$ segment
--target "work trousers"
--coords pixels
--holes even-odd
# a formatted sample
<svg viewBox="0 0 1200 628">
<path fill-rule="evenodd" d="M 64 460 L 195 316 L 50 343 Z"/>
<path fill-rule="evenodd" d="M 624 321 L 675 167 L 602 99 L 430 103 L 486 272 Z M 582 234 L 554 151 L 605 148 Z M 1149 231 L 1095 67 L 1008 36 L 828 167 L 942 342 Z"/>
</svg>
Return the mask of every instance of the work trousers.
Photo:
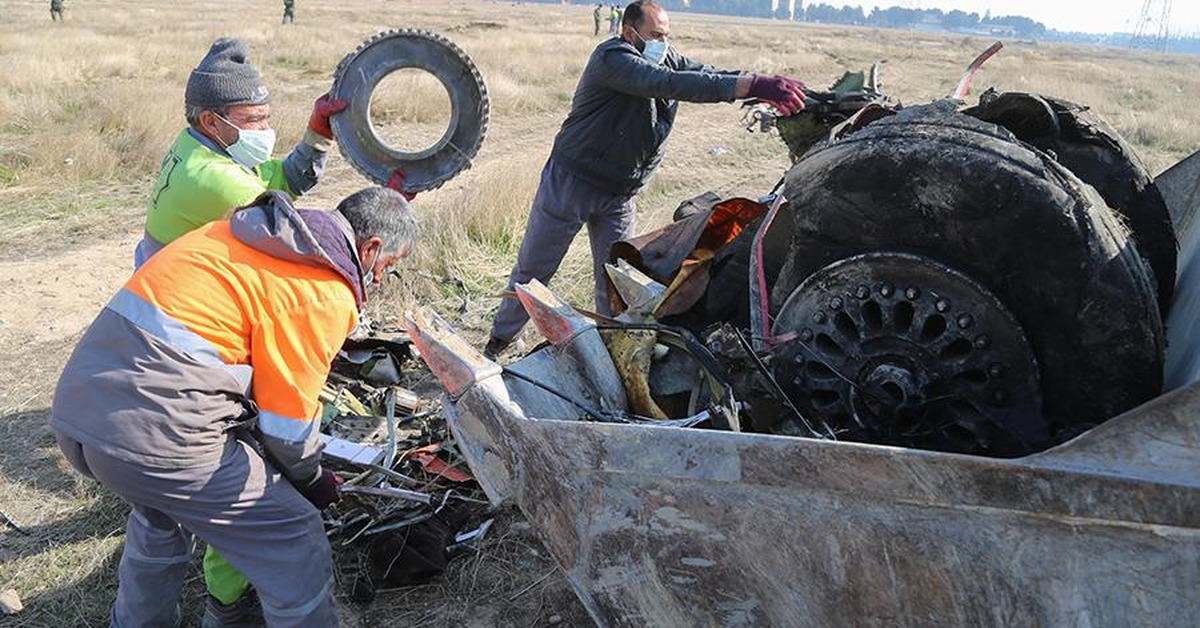
<svg viewBox="0 0 1200 628">
<path fill-rule="evenodd" d="M 144 232 L 142 240 L 137 244 L 134 254 L 134 269 L 135 271 L 147 261 L 151 257 L 159 251 L 163 249 L 165 245 L 146 232 Z"/>
<path fill-rule="evenodd" d="M 68 461 L 80 472 L 101 482 L 132 505 L 123 553 L 118 568 L 119 587 L 110 620 L 112 628 L 175 626 L 178 603 L 193 548 L 193 535 L 207 542 L 248 578 L 258 592 L 267 625 L 273 628 L 326 628 L 338 625 L 333 590 L 332 555 L 318 511 L 244 440 L 229 439 L 218 465 L 199 468 L 157 469 L 121 460 L 59 434 L 58 443 Z"/>
<path fill-rule="evenodd" d="M 611 314 L 604 268 L 613 244 L 632 235 L 636 218 L 636 205 L 632 195 L 606 192 L 584 181 L 551 160 L 545 164 L 533 203 L 516 263 L 510 275 L 508 289 L 536 278 L 546 285 L 558 269 L 572 241 L 583 225 L 587 225 L 592 254 L 595 303 L 596 311 L 606 315 Z M 493 322 L 491 336 L 506 341 L 514 339 L 528 320 L 528 315 L 518 300 L 513 297 L 503 299 Z"/>
<path fill-rule="evenodd" d="M 210 546 L 207 551 L 204 562 L 204 573 L 206 588 L 209 594 L 224 604 L 231 604 L 246 593 L 249 587 L 248 581 Z M 134 271 L 139 268 L 154 255 L 166 246 L 145 231 L 142 239 L 135 248 L 134 257 Z"/>
</svg>

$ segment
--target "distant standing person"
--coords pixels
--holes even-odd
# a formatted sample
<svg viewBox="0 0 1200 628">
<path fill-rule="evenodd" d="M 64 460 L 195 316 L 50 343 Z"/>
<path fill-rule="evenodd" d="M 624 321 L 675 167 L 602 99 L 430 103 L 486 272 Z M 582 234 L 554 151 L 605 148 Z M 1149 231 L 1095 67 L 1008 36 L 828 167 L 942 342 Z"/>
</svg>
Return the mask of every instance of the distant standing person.
<svg viewBox="0 0 1200 628">
<path fill-rule="evenodd" d="M 620 21 L 621 13 L 620 9 L 616 5 L 612 5 L 609 14 L 609 34 L 616 34 L 618 29 L 618 25 Z"/>
<path fill-rule="evenodd" d="M 612 244 L 633 234 L 636 214 L 635 196 L 643 189 L 662 159 L 665 143 L 672 128 L 679 102 L 724 102 L 750 97 L 770 102 L 785 116 L 803 110 L 803 84 L 788 77 L 721 71 L 686 57 L 667 44 L 670 30 L 667 13 L 655 0 L 636 0 L 625 9 L 621 36 L 604 40 L 592 52 L 575 91 L 570 111 L 557 135 L 540 179 L 516 263 L 508 280 L 509 289 L 535 278 L 546 284 L 555 273 L 580 227 L 587 225 L 591 246 L 597 311 L 610 314 L 603 268 Z M 529 318 L 516 298 L 504 298 L 495 317 L 485 354 L 495 357 L 511 343 Z"/>
<path fill-rule="evenodd" d="M 282 23 L 294 22 L 294 0 L 283 0 L 284 8 Z"/>
<path fill-rule="evenodd" d="M 599 35 L 602 18 L 603 4 L 597 4 L 593 12 L 594 22 L 594 37 Z"/>
<path fill-rule="evenodd" d="M 50 14 L 53 22 L 64 19 L 64 0 L 51 0 L 50 5 Z"/>
</svg>

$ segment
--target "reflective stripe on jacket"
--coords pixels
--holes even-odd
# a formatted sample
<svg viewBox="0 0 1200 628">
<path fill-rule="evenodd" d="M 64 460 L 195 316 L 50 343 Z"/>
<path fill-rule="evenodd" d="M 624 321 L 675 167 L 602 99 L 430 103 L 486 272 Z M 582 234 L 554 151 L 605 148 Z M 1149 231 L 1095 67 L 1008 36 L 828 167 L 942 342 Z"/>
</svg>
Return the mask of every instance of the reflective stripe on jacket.
<svg viewBox="0 0 1200 628">
<path fill-rule="evenodd" d="M 51 414 L 52 425 L 74 439 L 119 458 L 156 467 L 200 466 L 218 461 L 229 429 L 253 414 L 247 409 L 257 405 L 261 443 L 282 471 L 294 480 L 304 482 L 319 472 L 319 391 L 329 372 L 330 362 L 356 323 L 362 290 L 351 230 L 338 213 L 311 212 L 325 225 L 336 224 L 338 229 L 309 229 L 305 210 L 295 210 L 284 194 L 271 192 L 227 221 L 213 222 L 182 237 L 155 255 L 129 279 L 83 336 L 67 364 L 57 386 Z M 333 259 L 352 259 L 352 269 L 336 263 Z"/>
</svg>

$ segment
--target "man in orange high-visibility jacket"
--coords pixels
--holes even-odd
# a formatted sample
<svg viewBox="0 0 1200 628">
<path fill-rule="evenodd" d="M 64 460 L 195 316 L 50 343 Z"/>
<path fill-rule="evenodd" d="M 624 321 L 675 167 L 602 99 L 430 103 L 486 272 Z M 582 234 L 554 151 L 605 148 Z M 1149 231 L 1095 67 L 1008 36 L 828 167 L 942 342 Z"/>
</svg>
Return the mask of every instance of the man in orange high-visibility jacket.
<svg viewBox="0 0 1200 628">
<path fill-rule="evenodd" d="M 50 418 L 63 452 L 75 469 L 100 481 L 132 505 L 124 552 L 118 568 L 119 587 L 111 618 L 113 626 L 173 626 L 179 620 L 178 601 L 195 535 L 220 552 L 256 589 L 268 627 L 327 627 L 336 625 L 331 556 L 318 511 L 340 498 L 339 478 L 320 464 L 318 395 L 337 351 L 356 324 L 368 280 L 378 284 L 388 266 L 409 253 L 415 239 L 416 221 L 400 192 L 371 187 L 346 198 L 335 211 L 295 210 L 286 194 L 270 191 L 228 219 L 210 223 L 170 243 L 139 269 L 105 307 L 81 339 L 58 382 Z"/>
</svg>

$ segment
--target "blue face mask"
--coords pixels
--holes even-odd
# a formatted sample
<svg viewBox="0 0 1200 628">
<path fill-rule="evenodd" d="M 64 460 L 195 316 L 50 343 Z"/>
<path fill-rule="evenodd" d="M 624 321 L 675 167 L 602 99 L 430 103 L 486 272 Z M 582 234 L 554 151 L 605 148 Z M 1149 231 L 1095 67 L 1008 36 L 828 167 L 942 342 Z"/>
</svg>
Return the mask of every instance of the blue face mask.
<svg viewBox="0 0 1200 628">
<path fill-rule="evenodd" d="M 225 148 L 232 159 L 239 164 L 251 169 L 270 159 L 276 139 L 274 129 L 256 130 L 241 129 L 225 118 L 219 118 L 237 129 L 239 134 L 237 141 Z"/>
<path fill-rule="evenodd" d="M 633 30 L 634 34 L 643 42 L 644 47 L 641 54 L 646 60 L 654 64 L 662 64 L 667 56 L 669 48 L 669 43 L 665 41 L 647 41 L 635 30 Z"/>
<path fill-rule="evenodd" d="M 664 62 L 668 52 L 669 46 L 668 42 L 662 41 L 646 41 L 642 56 L 653 64 L 661 64 Z"/>
</svg>

